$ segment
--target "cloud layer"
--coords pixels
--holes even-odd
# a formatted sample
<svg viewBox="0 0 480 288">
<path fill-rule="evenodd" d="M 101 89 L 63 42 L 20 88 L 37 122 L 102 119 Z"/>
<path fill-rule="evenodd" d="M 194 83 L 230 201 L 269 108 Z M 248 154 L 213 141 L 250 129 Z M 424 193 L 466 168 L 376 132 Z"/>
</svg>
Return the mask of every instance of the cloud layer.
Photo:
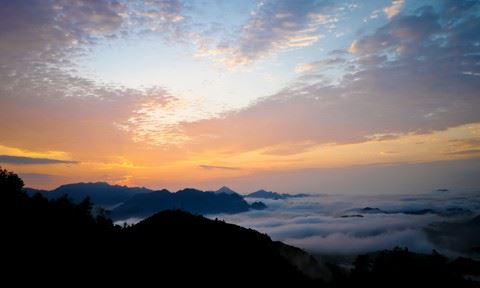
<svg viewBox="0 0 480 288">
<path fill-rule="evenodd" d="M 210 216 L 222 218 L 229 222 L 248 227 L 267 233 L 274 239 L 283 241 L 319 254 L 351 254 L 362 253 L 394 248 L 395 246 L 408 247 L 411 251 L 429 253 L 434 249 L 447 253 L 455 253 L 445 247 L 437 246 L 427 234 L 424 229 L 433 223 L 445 221 L 451 222 L 467 219 L 479 213 L 480 193 L 434 192 L 428 194 L 418 195 L 365 197 L 324 195 L 284 200 L 265 200 L 268 208 L 262 211 L 256 211 L 233 215 L 218 215 Z M 420 215 L 408 214 L 414 211 L 421 211 L 425 209 L 430 209 L 436 213 L 440 213 L 457 210 L 458 214 L 451 213 L 447 216 L 431 213 L 427 213 Z M 357 211 L 365 207 L 374 207 L 390 213 L 362 213 Z M 364 217 L 345 217 L 345 215 L 358 215 L 359 212 Z"/>
</svg>

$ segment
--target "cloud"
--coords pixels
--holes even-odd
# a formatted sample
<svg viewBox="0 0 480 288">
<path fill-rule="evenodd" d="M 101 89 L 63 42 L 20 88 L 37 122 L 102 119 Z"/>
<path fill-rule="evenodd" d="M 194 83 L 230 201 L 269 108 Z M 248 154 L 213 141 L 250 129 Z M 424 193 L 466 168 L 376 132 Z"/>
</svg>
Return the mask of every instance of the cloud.
<svg viewBox="0 0 480 288">
<path fill-rule="evenodd" d="M 50 1 L 28 0 L 23 2 L 13 1 L 3 1 L 0 10 L 0 32 L 2 36 L 2 43 L 0 47 L 0 62 L 3 74 L 15 76 L 27 72 L 33 73 L 39 69 L 47 69 L 44 63 L 65 64 L 69 62 L 66 57 L 67 53 L 74 53 L 83 46 L 94 43 L 98 38 L 114 33 L 121 27 L 123 20 L 121 13 L 125 11 L 125 6 L 115 1 Z"/>
<path fill-rule="evenodd" d="M 388 232 L 381 234 L 368 237 L 356 237 L 345 234 L 331 234 L 325 237 L 319 236 L 314 236 L 301 239 L 287 239 L 286 242 L 291 244 L 308 250 L 316 253 L 327 254 L 356 254 L 377 251 L 387 249 L 391 249 L 395 247 L 407 247 L 412 251 L 424 253 L 430 253 L 436 247 L 429 242 L 424 232 L 417 230 L 408 229 L 401 231 Z"/>
<path fill-rule="evenodd" d="M 181 128 L 189 138 L 200 144 L 206 139 L 205 134 L 215 138 L 216 145 L 234 146 L 241 150 L 258 149 L 285 143 L 301 143 L 307 141 L 317 144 L 334 143 L 338 144 L 357 143 L 369 140 L 375 135 L 402 135 L 410 133 L 422 134 L 480 121 L 480 115 L 477 111 L 480 106 L 478 73 L 480 73 L 479 57 L 480 49 L 478 45 L 480 38 L 476 27 L 480 26 L 480 17 L 469 10 L 455 13 L 455 19 L 445 10 L 437 11 L 427 5 L 408 15 L 398 15 L 372 33 L 354 41 L 353 54 L 344 57 L 345 71 L 338 85 L 327 82 L 322 78 L 300 78 L 298 82 L 269 97 L 262 98 L 244 109 L 229 112 L 216 118 L 182 124 Z M 321 60 L 306 66 L 299 66 L 299 71 L 310 71 L 317 73 L 313 68 L 327 60 Z M 331 62 L 339 55 L 332 55 Z"/>
<path fill-rule="evenodd" d="M 39 165 L 46 164 L 76 164 L 80 163 L 79 161 L 65 160 L 54 159 L 44 158 L 26 157 L 22 156 L 2 155 L 0 155 L 0 163 L 4 163 L 20 165 L 41 164 Z"/>
<path fill-rule="evenodd" d="M 203 56 L 221 56 L 223 62 L 230 66 L 246 65 L 274 52 L 290 48 L 302 47 L 309 46 L 323 38 L 318 28 L 336 22 L 336 18 L 328 14 L 328 9 L 334 6 L 325 1 L 305 0 L 292 2 L 292 1 L 280 0 L 282 1 L 267 1 L 259 2 L 256 8 L 252 11 L 248 20 L 241 28 L 237 38 L 218 43 L 215 47 L 211 47 L 206 41 L 199 41 L 200 45 L 198 55 Z"/>
<path fill-rule="evenodd" d="M 480 154 L 480 149 L 468 149 L 466 150 L 461 150 L 457 151 L 449 152 L 446 154 L 453 155 L 475 155 Z"/>
<path fill-rule="evenodd" d="M 52 142 L 62 145 L 67 149 L 79 150 L 80 143 L 88 139 L 95 139 L 99 154 L 106 152 L 103 147 L 114 139 L 118 145 L 130 143 L 129 136 L 135 139 L 141 138 L 141 129 L 132 130 L 133 122 L 139 111 L 149 105 L 164 105 L 174 99 L 163 87 L 153 87 L 138 89 L 129 89 L 78 76 L 75 60 L 89 51 L 95 45 L 114 38 L 127 37 L 148 33 L 156 33 L 165 39 L 174 34 L 180 39 L 178 30 L 182 24 L 183 2 L 175 0 L 161 1 L 146 1 L 142 4 L 112 0 L 102 1 L 70 1 L 56 0 L 50 1 L 29 0 L 25 1 L 5 1 L 0 4 L 0 35 L 2 39 L 0 46 L 0 101 L 3 138 L 2 143 L 10 146 L 41 150 L 54 149 Z M 167 135 L 167 128 L 163 127 L 160 131 Z"/>
<path fill-rule="evenodd" d="M 53 1 L 28 0 L 24 1 L 3 1 L 0 5 L 0 33 L 2 40 L 0 44 L 0 83 L 12 83 L 24 78 L 33 78 L 32 82 L 56 81 L 49 78 L 52 71 L 60 70 L 65 73 L 76 69 L 74 58 L 87 54 L 92 46 L 110 39 L 133 36 L 133 34 L 155 33 L 165 39 L 171 38 L 175 34 L 175 39 L 179 39 L 183 28 L 182 20 L 183 4 L 179 0 L 157 1 L 146 1 L 141 4 L 114 0 L 96 1 L 81 0 L 77 1 L 51 0 Z"/>
<path fill-rule="evenodd" d="M 391 18 L 399 14 L 405 3 L 405 0 L 393 0 L 391 5 L 385 8 L 384 11 L 388 18 Z"/>
<path fill-rule="evenodd" d="M 4 90 L 0 88 L 3 94 L 0 99 L 2 128 L 3 133 L 2 144 L 12 147 L 18 147 L 29 150 L 42 151 L 58 149 L 58 144 L 62 144 L 62 149 L 74 154 L 80 152 L 85 156 L 108 155 L 121 146 L 126 148 L 132 141 L 129 136 L 134 136 L 127 128 L 128 120 L 136 110 L 141 109 L 143 105 L 150 105 L 151 103 L 164 104 L 170 101 L 171 97 L 165 90 L 161 88 L 145 91 L 130 89 L 107 88 L 90 83 L 85 83 L 79 86 L 86 94 L 81 94 L 76 97 L 65 97 L 65 92 L 69 86 L 60 80 L 53 85 L 47 83 L 32 87 L 28 85 L 20 85 L 12 90 Z M 90 140 L 94 141 L 95 149 L 86 149 L 92 152 L 85 151 L 85 145 L 89 145 Z M 117 144 L 112 148 L 112 141 Z"/>
<path fill-rule="evenodd" d="M 431 214 L 420 215 L 396 214 L 363 214 L 364 218 L 344 218 L 340 217 L 352 209 L 363 207 L 376 207 L 386 211 L 397 211 L 397 212 L 426 209 L 435 209 L 439 211 L 446 211 L 452 207 L 467 209 L 478 213 L 480 198 L 478 193 L 462 193 L 456 191 L 444 193 L 427 193 L 412 195 L 370 196 L 325 195 L 283 200 L 265 200 L 268 207 L 266 210 L 256 211 L 233 215 L 213 215 L 209 216 L 224 219 L 228 222 L 255 229 L 268 234 L 275 240 L 279 240 L 308 250 L 315 253 L 328 254 L 351 254 L 362 253 L 394 248 L 395 246 L 408 247 L 411 251 L 430 253 L 433 248 L 443 252 L 450 253 L 447 248 L 434 244 L 428 236 L 425 229 L 433 223 L 462 221 L 472 216 L 457 215 L 448 217 Z M 253 201 L 259 199 L 249 199 Z"/>
<path fill-rule="evenodd" d="M 346 61 L 345 59 L 338 57 L 334 57 L 336 58 L 329 58 L 324 60 L 320 60 L 308 63 L 300 64 L 296 66 L 295 71 L 297 73 L 301 73 L 308 72 L 315 69 L 324 68 L 329 68 L 333 66 L 344 64 Z"/>
<path fill-rule="evenodd" d="M 236 167 L 221 166 L 209 165 L 199 165 L 200 168 L 207 170 L 239 170 L 242 168 Z"/>
</svg>

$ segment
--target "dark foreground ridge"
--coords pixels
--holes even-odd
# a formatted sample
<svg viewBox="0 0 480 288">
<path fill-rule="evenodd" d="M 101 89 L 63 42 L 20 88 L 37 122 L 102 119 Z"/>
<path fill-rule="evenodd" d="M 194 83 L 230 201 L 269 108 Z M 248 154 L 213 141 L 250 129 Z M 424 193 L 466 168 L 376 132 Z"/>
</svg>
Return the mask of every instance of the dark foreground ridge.
<svg viewBox="0 0 480 288">
<path fill-rule="evenodd" d="M 461 258 L 452 261 L 436 253 L 429 255 L 414 254 L 402 249 L 361 256 L 355 261 L 353 269 L 343 269 L 334 265 L 323 265 L 302 250 L 282 243 L 273 241 L 266 235 L 253 230 L 181 211 L 162 211 L 132 226 L 115 226 L 110 219 L 100 212 L 92 216 L 92 204 L 88 199 L 76 204 L 65 197 L 49 200 L 38 194 L 31 197 L 22 191 L 23 181 L 16 175 L 0 169 L 0 185 L 3 223 L 2 228 L 2 281 L 11 281 L 20 286 L 28 281 L 37 284 L 61 283 L 65 286 L 84 283 L 90 286 L 101 284 L 115 285 L 124 284 L 139 286 L 174 286 L 191 283 L 197 286 L 274 285 L 294 287 L 398 287 L 417 284 L 421 285 L 449 287 L 478 287 L 474 279 L 480 275 L 479 263 L 469 259 Z"/>
<path fill-rule="evenodd" d="M 303 286 L 308 286 L 314 282 L 299 269 L 305 263 L 315 265 L 316 261 L 311 256 L 299 249 L 271 240 L 268 236 L 253 230 L 181 211 L 162 211 L 132 226 L 115 226 L 110 219 L 100 212 L 94 217 L 91 212 L 92 204 L 88 199 L 76 204 L 65 197 L 49 200 L 38 194 L 31 197 L 22 191 L 23 182 L 14 174 L 2 170 L 0 180 L 3 219 L 5 223 L 2 234 L 5 241 L 2 258 L 9 272 L 15 271 L 30 277 L 19 277 L 16 282 L 31 279 L 55 280 L 59 277 L 95 283 L 101 280 L 111 283 L 130 281 L 136 284 L 158 283 L 157 287 L 167 283 L 184 283 L 192 280 L 197 284 L 225 284 L 241 282 L 247 283 L 259 281 L 278 284 L 293 283 Z M 290 256 L 295 257 L 295 261 L 289 260 Z"/>
</svg>

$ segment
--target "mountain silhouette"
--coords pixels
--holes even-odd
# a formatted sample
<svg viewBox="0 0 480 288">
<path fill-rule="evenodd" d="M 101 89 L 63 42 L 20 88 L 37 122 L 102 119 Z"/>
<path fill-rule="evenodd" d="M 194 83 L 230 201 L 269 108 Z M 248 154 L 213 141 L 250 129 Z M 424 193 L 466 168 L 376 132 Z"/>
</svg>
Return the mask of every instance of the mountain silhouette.
<svg viewBox="0 0 480 288">
<path fill-rule="evenodd" d="M 219 189 L 215 191 L 212 191 L 217 194 L 223 193 L 228 194 L 238 194 L 238 193 L 228 187 L 224 186 Z"/>
<path fill-rule="evenodd" d="M 5 223 L 2 227 L 2 263 L 7 264 L 2 267 L 3 282 L 8 280 L 7 276 L 12 276 L 18 285 L 33 279 L 38 283 L 73 282 L 121 284 L 132 283 L 136 286 L 178 284 L 186 284 L 193 280 L 196 284 L 219 285 L 229 283 L 248 283 L 293 284 L 310 287 L 315 280 L 299 269 L 307 269 L 310 273 L 327 268 L 317 267 L 318 262 L 302 250 L 272 240 L 266 235 L 253 230 L 181 211 L 162 211 L 132 226 L 115 226 L 110 219 L 101 213 L 94 217 L 91 213 L 92 203 L 87 199 L 77 204 L 71 201 L 65 196 L 54 199 L 46 199 L 39 193 L 31 197 L 22 190 L 23 182 L 16 175 L 0 169 L 1 212 Z M 167 195 L 194 196 L 200 198 L 212 194 L 193 189 L 185 189 L 176 193 L 162 191 L 138 195 Z M 217 197 L 233 197 L 244 200 L 235 195 L 223 194 Z M 16 273 L 20 273 L 26 277 L 18 277 Z"/>
<path fill-rule="evenodd" d="M 478 257 L 480 256 L 480 215 L 460 221 L 450 222 L 445 222 L 445 221 L 433 223 L 426 228 L 425 230 L 430 240 L 438 246 L 446 248 L 452 251 L 456 251 L 461 253 L 472 254 L 472 253 Z"/>
<path fill-rule="evenodd" d="M 276 192 L 268 191 L 262 189 L 255 192 L 246 195 L 246 197 L 255 198 L 270 199 L 277 200 L 291 198 L 296 198 L 305 197 L 309 195 L 307 194 L 287 194 L 285 193 L 281 194 Z"/>
<path fill-rule="evenodd" d="M 28 194 L 32 196 L 38 192 L 48 199 L 58 199 L 65 196 L 76 203 L 79 203 L 88 197 L 95 206 L 101 207 L 111 211 L 111 217 L 116 220 L 121 220 L 129 218 L 133 218 L 142 219 L 161 211 L 172 209 L 182 210 L 197 214 L 241 213 L 253 209 L 258 210 L 267 208 L 265 204 L 260 202 L 256 202 L 250 205 L 244 200 L 242 196 L 229 188 L 225 186 L 216 191 L 203 191 L 191 188 L 181 190 L 174 193 L 164 189 L 156 191 L 141 187 L 130 187 L 117 185 L 113 185 L 103 182 L 97 182 L 93 183 L 77 183 L 62 185 L 55 189 L 50 191 L 27 188 L 22 189 Z"/>
<path fill-rule="evenodd" d="M 239 194 L 233 193 L 226 193 L 206 192 L 191 188 L 187 188 L 174 193 L 165 190 L 135 195 L 111 211 L 111 217 L 116 220 L 121 220 L 131 218 L 144 218 L 150 216 L 159 211 L 176 209 L 190 212 L 196 214 L 217 214 L 224 213 L 229 214 L 245 212 L 251 209 L 263 209 L 260 204 L 249 205 Z"/>
<path fill-rule="evenodd" d="M 265 285 L 303 287 L 407 287 L 413 285 L 427 287 L 479 287 L 480 262 L 462 257 L 451 260 L 434 251 L 430 254 L 416 254 L 400 248 L 361 255 L 356 258 L 352 268 L 345 268 L 318 260 L 301 249 L 271 240 L 269 236 L 246 228 L 182 211 L 162 211 L 132 226 L 117 226 L 103 213 L 91 214 L 92 204 L 88 198 L 77 204 L 65 196 L 48 200 L 39 193 L 30 196 L 22 190 L 23 182 L 16 174 L 0 169 L 0 211 L 2 218 L 2 279 L 5 283 L 45 285 L 73 283 L 84 285 L 133 285 L 137 287 L 157 285 L 162 286 L 195 284 L 199 286 L 254 285 Z M 478 216 L 464 223 L 472 228 L 480 223 Z M 205 193 L 194 189 L 186 189 L 180 193 L 185 195 Z M 172 194 L 166 190 L 155 193 Z"/>
<path fill-rule="evenodd" d="M 109 207 L 120 204 L 133 196 L 137 194 L 153 192 L 152 190 L 141 187 L 131 187 L 116 185 L 111 185 L 105 182 L 96 182 L 94 183 L 75 183 L 63 185 L 51 191 L 40 190 L 29 188 L 24 189 L 29 195 L 33 195 L 36 193 L 42 193 L 43 196 L 49 199 L 56 199 L 66 195 L 72 200 L 78 203 L 88 197 L 96 205 L 108 208 Z"/>
<path fill-rule="evenodd" d="M 413 209 L 409 208 L 390 211 L 387 211 L 379 208 L 373 207 L 366 207 L 362 208 L 357 208 L 346 211 L 347 213 L 354 212 L 361 215 L 364 214 L 398 214 L 417 215 L 434 214 L 447 217 L 458 216 L 468 216 L 474 213 L 470 210 L 465 208 L 457 207 L 450 207 L 443 209 L 433 209 L 429 208 L 419 209 Z M 346 214 L 347 217 L 352 215 Z"/>
</svg>

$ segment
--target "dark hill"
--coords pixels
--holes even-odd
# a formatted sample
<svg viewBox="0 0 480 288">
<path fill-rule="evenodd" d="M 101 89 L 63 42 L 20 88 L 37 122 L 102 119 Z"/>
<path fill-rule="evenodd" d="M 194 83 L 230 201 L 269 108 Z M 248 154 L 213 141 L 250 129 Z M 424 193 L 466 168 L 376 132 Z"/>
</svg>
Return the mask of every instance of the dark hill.
<svg viewBox="0 0 480 288">
<path fill-rule="evenodd" d="M 229 194 L 223 193 L 205 192 L 191 188 L 187 188 L 174 193 L 163 190 L 149 193 L 136 195 L 126 201 L 121 205 L 111 211 L 111 216 L 113 219 L 144 218 L 152 215 L 157 212 L 165 210 L 177 209 L 196 214 L 201 214 L 238 213 L 248 211 L 251 207 L 240 195 L 233 193 Z M 259 205 L 256 204 L 254 208 Z"/>
<path fill-rule="evenodd" d="M 249 193 L 251 194 L 246 195 L 246 197 L 254 198 L 267 199 L 278 200 L 292 198 L 298 198 L 310 196 L 307 194 L 287 194 L 285 193 L 281 194 L 276 192 L 268 191 L 262 189 L 255 192 Z"/>
<path fill-rule="evenodd" d="M 40 193 L 45 197 L 49 199 L 56 199 L 66 195 L 73 201 L 78 203 L 82 201 L 87 197 L 96 205 L 108 208 L 123 202 L 137 194 L 148 193 L 153 191 L 142 187 L 130 187 L 117 185 L 113 185 L 103 182 L 95 182 L 93 183 L 75 183 L 63 185 L 51 191 L 40 190 L 29 188 L 25 188 L 25 190 L 29 195 L 33 195 L 36 193 Z"/>
<path fill-rule="evenodd" d="M 75 203 L 79 203 L 88 197 L 94 205 L 111 210 L 110 216 L 116 220 L 123 220 L 129 218 L 135 218 L 142 219 L 161 211 L 175 209 L 183 210 L 196 214 L 213 214 L 226 213 L 230 214 L 244 212 L 250 209 L 266 209 L 266 204 L 259 202 L 249 205 L 243 198 L 243 197 L 227 187 L 223 187 L 219 190 L 206 192 L 191 188 L 187 188 L 174 193 L 164 189 L 156 191 L 141 187 L 130 187 L 117 185 L 113 185 L 103 182 L 96 182 L 94 183 L 76 183 L 63 185 L 55 189 L 50 191 L 27 188 L 22 189 L 29 195 L 32 196 L 38 193 L 48 199 L 57 199 L 66 196 Z"/>
<path fill-rule="evenodd" d="M 430 224 L 425 230 L 430 241 L 436 244 L 437 246 L 446 248 L 455 251 L 468 254 L 473 253 L 480 257 L 480 250 L 477 248 L 480 247 L 480 215 L 476 216 L 465 220 L 449 222 L 444 221 Z"/>
<path fill-rule="evenodd" d="M 14 174 L 1 170 L 0 181 L 3 224 L 2 229 L 2 280 L 7 281 L 12 276 L 18 286 L 32 280 L 36 283 L 87 283 L 130 284 L 136 287 L 145 285 L 166 286 L 193 283 L 197 285 L 223 285 L 234 283 L 294 284 L 308 287 L 313 281 L 296 267 L 304 267 L 307 262 L 292 261 L 284 250 L 295 251 L 295 257 L 310 259 L 309 255 L 300 250 L 271 240 L 267 235 L 221 221 L 211 220 L 182 211 L 162 211 L 133 226 L 114 226 L 110 220 L 102 215 L 93 217 L 91 213 L 92 204 L 87 200 L 77 204 L 64 197 L 49 200 L 38 194 L 32 197 L 22 191 L 22 181 Z M 199 196 L 202 192 L 189 189 L 178 192 L 180 196 Z M 158 195 L 169 195 L 164 190 Z"/>
<path fill-rule="evenodd" d="M 92 204 L 88 199 L 77 204 L 64 197 L 49 200 L 38 194 L 32 197 L 22 191 L 23 181 L 16 175 L 0 169 L 0 212 L 2 217 L 1 268 L 3 283 L 50 285 L 130 285 L 135 287 L 152 286 L 176 286 L 180 285 L 213 286 L 257 285 L 291 287 L 404 287 L 414 286 L 431 287 L 479 287 L 480 262 L 462 257 L 452 261 L 434 252 L 430 255 L 412 253 L 403 248 L 358 256 L 352 269 L 346 270 L 334 265 L 319 265 L 315 259 L 300 249 L 272 240 L 266 235 L 253 230 L 179 211 L 162 211 L 132 226 L 115 226 L 110 219 L 100 213 L 93 217 L 91 213 Z M 466 225 L 477 225 L 478 218 L 474 218 Z M 198 193 L 188 189 L 185 194 Z"/>
</svg>

